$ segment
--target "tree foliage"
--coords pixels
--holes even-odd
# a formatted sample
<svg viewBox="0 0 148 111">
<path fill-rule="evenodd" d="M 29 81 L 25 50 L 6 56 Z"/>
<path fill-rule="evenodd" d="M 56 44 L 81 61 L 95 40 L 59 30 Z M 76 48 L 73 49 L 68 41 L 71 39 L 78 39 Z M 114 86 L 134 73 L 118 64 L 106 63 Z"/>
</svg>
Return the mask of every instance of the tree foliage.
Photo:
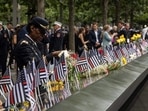
<svg viewBox="0 0 148 111">
<path fill-rule="evenodd" d="M 147 22 L 148 15 L 147 13 L 148 7 L 147 9 L 148 1 L 146 0 L 99 0 L 74 0 L 75 6 L 75 11 L 74 20 L 75 24 L 83 25 L 89 23 L 91 23 L 93 21 L 97 21 L 102 25 L 106 21 L 105 23 L 109 23 L 115 24 L 117 21 L 121 19 L 125 21 L 125 22 L 129 22 L 133 24 L 136 23 L 142 24 L 146 24 Z M 51 21 L 55 21 L 56 20 L 61 21 L 65 24 L 68 24 L 69 15 L 68 4 L 68 0 L 45 0 L 45 17 Z M 27 16 L 31 15 L 36 14 L 37 8 L 36 6 L 37 0 L 18 0 L 18 2 L 21 6 L 21 22 L 27 21 Z M 4 21 L 4 22 L 13 20 L 12 19 L 12 1 L 14 0 L 1 0 L 0 3 L 0 9 L 1 11 L 0 16 L 1 20 L 0 21 Z M 108 3 L 108 4 L 105 9 L 103 4 Z M 107 20 L 105 20 L 105 17 L 107 17 Z M 105 14 L 104 11 L 108 13 Z M 103 2 L 105 3 L 102 4 L 102 1 Z"/>
</svg>

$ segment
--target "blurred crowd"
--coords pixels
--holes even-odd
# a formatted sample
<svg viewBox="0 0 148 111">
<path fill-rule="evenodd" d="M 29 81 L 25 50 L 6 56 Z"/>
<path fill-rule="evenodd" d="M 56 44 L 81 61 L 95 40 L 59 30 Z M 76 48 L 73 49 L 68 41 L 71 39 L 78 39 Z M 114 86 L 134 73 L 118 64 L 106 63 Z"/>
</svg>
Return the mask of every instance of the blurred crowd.
<svg viewBox="0 0 148 111">
<path fill-rule="evenodd" d="M 112 26 L 108 24 L 101 26 L 100 27 L 98 22 L 94 22 L 91 24 L 87 24 L 84 26 L 79 27 L 75 26 L 74 28 L 75 38 L 75 53 L 79 55 L 84 51 L 82 50 L 99 49 L 103 49 L 105 53 L 105 50 L 106 47 L 111 45 L 116 46 L 114 45 L 119 45 L 116 40 L 122 35 L 123 35 L 126 41 L 125 43 L 127 43 L 131 42 L 131 37 L 136 33 L 141 34 L 143 39 L 148 39 L 148 26 L 147 28 L 146 24 L 142 30 L 137 30 L 133 29 L 130 27 L 130 23 L 124 23 L 123 21 L 119 21 L 117 27 L 116 25 Z M 11 69 L 14 69 L 15 60 L 14 51 L 16 46 L 23 37 L 28 33 L 26 29 L 26 25 L 19 25 L 19 24 L 15 26 L 11 23 L 10 22 L 4 25 L 1 21 L 0 23 L 0 68 L 2 75 L 3 75 L 6 70 L 7 65 L 8 67 L 9 65 Z M 70 50 L 69 47 L 69 38 L 69 29 L 68 27 L 63 25 L 61 22 L 55 21 L 56 22 L 52 23 L 52 27 L 48 28 L 42 40 L 37 42 L 37 45 L 40 50 L 42 55 L 47 55 L 47 54 L 55 51 L 66 50 Z"/>
</svg>

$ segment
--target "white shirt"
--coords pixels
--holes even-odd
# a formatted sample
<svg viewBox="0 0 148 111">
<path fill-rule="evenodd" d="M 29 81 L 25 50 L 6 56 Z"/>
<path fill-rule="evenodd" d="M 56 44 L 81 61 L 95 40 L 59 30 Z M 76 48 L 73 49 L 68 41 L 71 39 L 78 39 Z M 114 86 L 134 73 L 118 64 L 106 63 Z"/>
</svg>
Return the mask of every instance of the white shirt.
<svg viewBox="0 0 148 111">
<path fill-rule="evenodd" d="M 95 31 L 96 41 L 96 42 L 100 41 L 98 39 L 98 33 L 95 29 L 94 33 Z"/>
</svg>

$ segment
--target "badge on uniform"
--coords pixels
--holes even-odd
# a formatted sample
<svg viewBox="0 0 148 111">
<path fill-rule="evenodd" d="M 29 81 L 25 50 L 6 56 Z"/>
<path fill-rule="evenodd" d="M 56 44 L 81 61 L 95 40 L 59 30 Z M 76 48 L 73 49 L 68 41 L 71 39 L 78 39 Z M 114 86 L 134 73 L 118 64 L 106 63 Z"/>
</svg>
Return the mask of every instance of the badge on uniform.
<svg viewBox="0 0 148 111">
<path fill-rule="evenodd" d="M 60 33 L 57 33 L 57 37 L 60 37 Z"/>
<path fill-rule="evenodd" d="M 21 44 L 29 44 L 28 41 L 24 40 L 19 44 L 23 45 Z"/>
</svg>

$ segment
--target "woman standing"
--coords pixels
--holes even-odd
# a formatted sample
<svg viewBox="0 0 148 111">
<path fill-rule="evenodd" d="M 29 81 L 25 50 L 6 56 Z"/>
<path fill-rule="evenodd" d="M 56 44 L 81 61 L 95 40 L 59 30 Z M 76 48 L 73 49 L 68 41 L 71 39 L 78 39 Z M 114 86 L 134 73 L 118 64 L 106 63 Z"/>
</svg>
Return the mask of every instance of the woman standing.
<svg viewBox="0 0 148 111">
<path fill-rule="evenodd" d="M 86 42 L 84 36 L 85 32 L 85 28 L 83 27 L 82 26 L 79 30 L 77 39 L 78 45 L 77 43 L 78 47 L 78 51 L 79 57 L 85 48 L 87 50 L 88 49 L 86 44 L 90 41 L 87 40 Z"/>
<path fill-rule="evenodd" d="M 112 41 L 113 37 L 117 34 L 115 33 L 111 34 L 110 32 L 111 28 L 110 25 L 105 25 L 103 28 L 103 37 L 102 46 L 105 54 L 106 52 L 106 48 L 112 46 Z"/>
</svg>

